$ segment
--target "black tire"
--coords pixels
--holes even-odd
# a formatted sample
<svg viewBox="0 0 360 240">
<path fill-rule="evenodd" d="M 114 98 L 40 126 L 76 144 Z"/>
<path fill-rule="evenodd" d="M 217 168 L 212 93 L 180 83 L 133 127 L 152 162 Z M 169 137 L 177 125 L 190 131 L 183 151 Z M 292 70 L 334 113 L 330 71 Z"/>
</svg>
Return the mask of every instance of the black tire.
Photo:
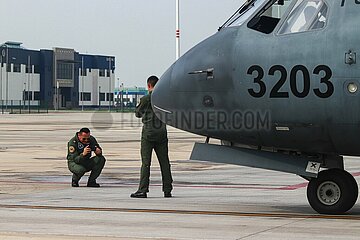
<svg viewBox="0 0 360 240">
<path fill-rule="evenodd" d="M 351 183 L 353 190 L 354 188 L 355 198 L 356 198 L 355 201 L 354 205 L 356 203 L 358 196 L 358 185 L 354 177 L 348 172 L 341 169 L 332 169 L 335 171 L 344 172 L 348 175 L 347 176 L 348 179 L 350 185 Z"/>
<path fill-rule="evenodd" d="M 357 201 L 358 193 L 358 186 L 356 181 L 353 176 L 349 173 L 343 170 L 339 169 L 329 169 L 319 173 L 318 178 L 311 179 L 307 188 L 307 195 L 308 201 L 312 208 L 316 211 L 321 214 L 342 214 L 346 212 L 352 208 Z"/>
</svg>

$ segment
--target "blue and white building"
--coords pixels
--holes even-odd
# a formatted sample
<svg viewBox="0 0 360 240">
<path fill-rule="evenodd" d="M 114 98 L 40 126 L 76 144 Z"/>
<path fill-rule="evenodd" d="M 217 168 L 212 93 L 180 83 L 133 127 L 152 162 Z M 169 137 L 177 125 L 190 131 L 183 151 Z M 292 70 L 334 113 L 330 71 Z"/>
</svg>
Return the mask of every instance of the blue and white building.
<svg viewBox="0 0 360 240">
<path fill-rule="evenodd" d="M 0 105 L 9 104 L 12 102 L 28 101 L 31 105 L 36 105 L 40 102 L 41 105 L 56 109 L 87 107 L 109 106 L 114 104 L 115 73 L 115 57 L 111 56 L 80 54 L 73 49 L 63 48 L 54 48 L 51 50 L 30 50 L 22 47 L 22 43 L 16 42 L 6 42 L 0 46 L 0 51 L 1 55 L 0 60 Z"/>
</svg>

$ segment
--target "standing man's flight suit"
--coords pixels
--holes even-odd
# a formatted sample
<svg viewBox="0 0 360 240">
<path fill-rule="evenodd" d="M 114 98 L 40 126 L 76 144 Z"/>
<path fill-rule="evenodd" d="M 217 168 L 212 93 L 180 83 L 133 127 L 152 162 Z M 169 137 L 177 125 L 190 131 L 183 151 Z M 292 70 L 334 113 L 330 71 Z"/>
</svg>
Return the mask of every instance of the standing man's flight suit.
<svg viewBox="0 0 360 240">
<path fill-rule="evenodd" d="M 143 126 L 142 130 L 141 145 L 141 155 L 142 161 L 140 183 L 138 191 L 144 193 L 149 192 L 150 164 L 151 165 L 152 150 L 154 149 L 156 153 L 161 169 L 163 186 L 162 189 L 164 193 L 171 193 L 172 189 L 173 189 L 172 184 L 173 181 L 171 173 L 169 160 L 168 153 L 168 142 L 166 125 L 157 118 L 152 109 L 151 104 L 151 91 L 149 94 L 141 98 L 140 103 L 136 108 L 135 116 L 142 119 Z"/>
<path fill-rule="evenodd" d="M 91 153 L 85 156 L 82 154 L 86 145 L 85 145 L 79 141 L 77 134 L 68 142 L 68 152 L 67 157 L 69 170 L 73 173 L 73 183 L 79 181 L 80 179 L 86 172 L 91 171 L 88 181 L 88 186 L 97 186 L 96 180 L 99 176 L 105 164 L 105 158 L 102 154 L 95 156 L 91 157 Z M 90 140 L 89 145 L 92 151 L 93 152 L 97 148 L 101 149 L 101 147 L 93 136 L 90 136 Z"/>
</svg>

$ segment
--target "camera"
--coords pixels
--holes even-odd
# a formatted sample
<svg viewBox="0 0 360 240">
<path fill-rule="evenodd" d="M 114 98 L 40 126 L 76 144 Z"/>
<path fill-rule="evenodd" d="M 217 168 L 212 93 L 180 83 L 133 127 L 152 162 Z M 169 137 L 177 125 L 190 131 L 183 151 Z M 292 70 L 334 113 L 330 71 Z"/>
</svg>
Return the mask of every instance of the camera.
<svg viewBox="0 0 360 240">
<path fill-rule="evenodd" d="M 96 145 L 87 145 L 84 147 L 88 147 L 92 150 L 90 151 L 96 151 L 96 147 L 97 148 L 99 147 Z"/>
</svg>

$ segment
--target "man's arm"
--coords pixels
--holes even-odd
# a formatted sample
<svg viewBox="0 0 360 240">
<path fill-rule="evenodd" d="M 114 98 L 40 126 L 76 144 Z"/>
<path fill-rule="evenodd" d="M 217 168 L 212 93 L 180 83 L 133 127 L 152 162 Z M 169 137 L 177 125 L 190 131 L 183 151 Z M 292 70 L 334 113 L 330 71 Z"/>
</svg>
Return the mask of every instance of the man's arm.
<svg viewBox="0 0 360 240">
<path fill-rule="evenodd" d="M 138 118 L 142 118 L 142 117 L 146 111 L 148 106 L 148 101 L 147 96 L 140 98 L 140 102 L 136 107 L 135 112 L 135 116 Z"/>
<path fill-rule="evenodd" d="M 67 158 L 68 160 L 73 161 L 78 164 L 79 164 L 82 159 L 83 159 L 83 155 L 78 153 L 76 149 L 76 146 L 72 145 L 73 144 L 68 143 L 68 151 Z"/>
<path fill-rule="evenodd" d="M 95 137 L 91 136 L 91 141 L 93 142 L 93 146 L 95 146 L 95 151 L 94 151 L 97 156 L 101 156 L 102 154 L 102 149 L 98 143 Z"/>
</svg>

